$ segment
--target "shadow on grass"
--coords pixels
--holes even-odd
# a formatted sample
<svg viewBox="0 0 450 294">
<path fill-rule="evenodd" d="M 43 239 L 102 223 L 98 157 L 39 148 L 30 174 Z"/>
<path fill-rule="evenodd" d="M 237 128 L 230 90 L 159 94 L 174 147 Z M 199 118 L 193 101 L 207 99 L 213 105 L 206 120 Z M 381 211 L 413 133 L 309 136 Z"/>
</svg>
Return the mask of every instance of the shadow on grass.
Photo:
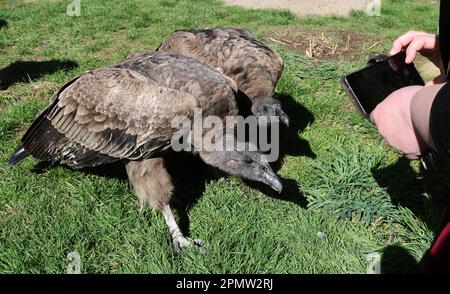
<svg viewBox="0 0 450 294">
<path fill-rule="evenodd" d="M 17 61 L 0 70 L 0 90 L 4 90 L 8 88 L 12 85 L 19 82 L 23 82 L 36 79 L 47 74 L 50 74 L 60 70 L 69 70 L 78 67 L 78 65 L 76 62 L 68 60 L 60 61 L 62 60 L 51 60 L 47 61 Z"/>
<path fill-rule="evenodd" d="M 191 208 L 195 206 L 204 193 L 207 183 L 227 176 L 218 170 L 205 164 L 199 157 L 189 153 L 181 152 L 170 152 L 165 157 L 166 168 L 171 176 L 175 189 L 171 204 L 176 210 L 179 217 L 179 226 L 183 233 L 189 236 L 190 234 L 190 229 L 189 212 Z"/>
<path fill-rule="evenodd" d="M 434 171 L 425 171 L 421 168 L 419 175 L 413 170 L 408 159 L 402 157 L 393 165 L 383 168 L 376 168 L 372 169 L 372 173 L 379 186 L 385 189 L 390 196 L 393 204 L 399 206 L 405 207 L 409 209 L 426 224 L 431 231 L 437 232 L 441 223 L 441 216 L 446 204 L 446 194 L 450 187 L 450 176 L 448 170 L 443 166 L 438 168 Z M 428 198 L 424 196 L 428 194 Z"/>
<path fill-rule="evenodd" d="M 188 216 L 189 210 L 199 201 L 205 190 L 206 183 L 210 181 L 216 180 L 225 175 L 207 165 L 197 156 L 184 152 L 164 152 L 163 156 L 165 160 L 165 166 L 171 176 L 174 187 L 174 193 L 171 200 L 171 205 L 176 211 L 179 218 L 179 225 L 182 232 L 188 236 L 190 235 L 190 224 Z M 81 169 L 78 171 L 88 174 L 108 178 L 113 178 L 125 182 L 129 182 L 124 163 L 120 161 L 109 164 L 95 167 Z M 48 169 L 55 166 L 46 162 L 40 162 L 32 169 L 36 173 L 43 173 Z"/>
<path fill-rule="evenodd" d="M 420 273 L 420 269 L 419 265 L 415 259 L 407 250 L 400 246 L 392 245 L 387 247 L 383 249 L 381 259 L 381 274 L 405 274 Z"/>
<path fill-rule="evenodd" d="M 397 245 L 387 246 L 387 247 L 383 249 L 380 262 L 381 268 L 381 274 L 419 274 L 423 273 L 428 274 L 448 274 L 448 265 L 439 260 L 428 260 L 433 257 L 428 256 L 429 251 L 424 255 L 423 259 L 418 263 L 413 256 L 404 248 Z"/>
<path fill-rule="evenodd" d="M 4 27 L 7 27 L 8 25 L 7 21 L 6 21 L 2 19 L 0 19 L 0 29 Z"/>
<path fill-rule="evenodd" d="M 303 139 L 299 138 L 299 134 L 303 132 L 308 125 L 313 123 L 315 119 L 312 113 L 305 107 L 294 100 L 290 95 L 282 94 L 278 94 L 277 97 L 282 101 L 283 109 L 286 112 L 290 119 L 290 126 L 288 127 L 280 126 L 280 158 L 273 167 L 277 171 L 280 169 L 283 161 L 286 156 L 303 156 L 315 159 L 316 155 L 312 150 L 309 142 Z"/>
<path fill-rule="evenodd" d="M 302 105 L 294 100 L 292 96 L 282 93 L 273 95 L 282 102 L 283 109 L 290 118 L 290 126 L 286 127 L 280 124 L 280 153 L 279 160 L 271 166 L 277 171 L 281 168 L 283 160 L 287 155 L 292 156 L 305 156 L 311 158 L 316 158 L 316 154 L 312 150 L 309 142 L 303 139 L 299 138 L 299 133 L 303 132 L 308 125 L 313 123 L 315 119 L 312 113 Z M 251 103 L 248 97 L 240 91 L 237 96 L 239 111 L 239 115 L 246 117 L 251 114 L 250 107 L 251 109 Z"/>
<path fill-rule="evenodd" d="M 111 179 L 117 179 L 123 181 L 128 181 L 128 177 L 125 169 L 125 165 L 120 161 L 115 162 L 99 166 L 80 169 L 79 170 L 73 169 L 74 170 L 87 174 L 95 175 Z M 70 169 L 69 167 L 55 163 L 51 163 L 46 161 L 40 161 L 35 165 L 31 171 L 36 174 L 42 174 L 46 172 L 50 169 L 59 166 L 61 166 L 65 168 Z"/>
<path fill-rule="evenodd" d="M 385 188 L 395 205 L 408 208 L 427 225 L 429 229 L 433 231 L 437 237 L 442 228 L 442 216 L 445 209 L 449 202 L 448 193 L 450 186 L 450 176 L 448 168 L 442 164 L 438 164 L 437 168 L 432 171 L 426 171 L 421 168 L 419 175 L 411 168 L 409 160 L 405 158 L 400 158 L 396 163 L 385 168 L 376 168 L 372 170 L 373 175 L 380 187 Z M 388 273 L 402 273 L 419 272 L 428 253 L 424 254 L 424 259 L 419 263 L 415 262 L 414 258 L 404 249 L 400 247 L 392 246 L 386 248 L 383 253 L 383 260 L 382 264 Z M 424 193 L 428 195 L 428 198 L 424 197 Z"/>
</svg>

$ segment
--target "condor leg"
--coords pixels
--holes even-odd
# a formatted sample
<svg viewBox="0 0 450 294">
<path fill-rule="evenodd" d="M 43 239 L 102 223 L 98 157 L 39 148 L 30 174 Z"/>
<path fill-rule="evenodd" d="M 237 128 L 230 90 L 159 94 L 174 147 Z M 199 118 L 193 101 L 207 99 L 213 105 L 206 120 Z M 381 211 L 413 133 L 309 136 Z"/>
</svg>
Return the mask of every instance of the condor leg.
<svg viewBox="0 0 450 294">
<path fill-rule="evenodd" d="M 130 161 L 126 163 L 126 168 L 128 176 L 138 196 L 141 208 L 146 204 L 149 204 L 150 206 L 163 213 L 165 220 L 172 238 L 173 244 L 177 252 L 180 252 L 182 248 L 193 245 L 200 249 L 203 242 L 200 240 L 194 240 L 187 237 L 182 233 L 175 219 L 169 204 L 173 193 L 173 186 L 171 178 L 164 165 L 164 158 L 152 158 L 150 159 L 135 161 Z"/>
</svg>

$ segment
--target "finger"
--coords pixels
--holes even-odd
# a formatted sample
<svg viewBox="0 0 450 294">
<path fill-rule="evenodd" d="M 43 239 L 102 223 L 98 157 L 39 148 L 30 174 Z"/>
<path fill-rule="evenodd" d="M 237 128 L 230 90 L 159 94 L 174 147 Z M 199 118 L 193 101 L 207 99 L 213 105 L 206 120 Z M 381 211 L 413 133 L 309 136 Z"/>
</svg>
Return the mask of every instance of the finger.
<svg viewBox="0 0 450 294">
<path fill-rule="evenodd" d="M 422 38 L 415 38 L 410 44 L 407 48 L 406 53 L 406 57 L 405 62 L 408 64 L 413 62 L 417 56 L 417 52 L 421 51 L 423 49 L 425 42 L 426 41 Z"/>
<path fill-rule="evenodd" d="M 418 32 L 414 31 L 409 31 L 395 40 L 393 43 L 393 45 L 391 51 L 390 50 L 390 55 L 394 55 L 402 51 L 402 49 L 409 45 L 412 41 Z"/>
<path fill-rule="evenodd" d="M 416 154 L 406 154 L 405 157 L 410 160 L 416 160 L 420 158 L 420 155 Z"/>
</svg>

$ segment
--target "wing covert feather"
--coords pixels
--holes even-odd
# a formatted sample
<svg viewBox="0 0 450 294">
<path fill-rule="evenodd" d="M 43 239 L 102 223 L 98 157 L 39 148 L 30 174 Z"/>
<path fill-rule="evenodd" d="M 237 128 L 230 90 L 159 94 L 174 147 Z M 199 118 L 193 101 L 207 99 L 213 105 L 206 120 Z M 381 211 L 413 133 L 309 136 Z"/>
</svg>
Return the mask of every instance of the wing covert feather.
<svg viewBox="0 0 450 294">
<path fill-rule="evenodd" d="M 137 159 L 152 155 L 156 151 L 166 147 L 170 142 L 171 137 L 177 130 L 171 127 L 172 119 L 180 115 L 191 117 L 196 104 L 196 99 L 187 93 L 161 86 L 138 73 L 128 69 L 107 67 L 94 70 L 88 72 L 64 87 L 56 96 L 51 106 L 37 120 L 45 120 L 50 121 L 46 128 L 38 128 L 46 123 L 35 122 L 25 135 L 22 141 L 29 152 L 41 159 L 49 159 L 53 161 L 63 161 L 67 162 L 67 158 L 72 158 L 68 165 L 77 166 L 75 153 L 79 155 L 80 151 L 75 149 L 82 149 L 90 154 L 94 151 L 101 156 L 120 159 Z M 44 137 L 52 127 L 56 130 L 52 136 L 44 145 L 39 137 Z M 95 161 L 95 156 L 91 155 L 87 158 Z M 41 142 L 40 147 L 32 142 Z M 83 164 L 89 166 L 89 162 Z"/>
</svg>

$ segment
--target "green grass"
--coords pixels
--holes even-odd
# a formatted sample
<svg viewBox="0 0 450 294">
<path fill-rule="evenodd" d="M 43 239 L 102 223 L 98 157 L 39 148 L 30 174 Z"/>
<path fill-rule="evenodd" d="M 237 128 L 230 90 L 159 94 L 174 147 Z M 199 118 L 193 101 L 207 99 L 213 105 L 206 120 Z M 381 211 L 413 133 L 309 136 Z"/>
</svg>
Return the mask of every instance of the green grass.
<svg viewBox="0 0 450 294">
<path fill-rule="evenodd" d="M 430 245 L 439 222 L 440 196 L 446 187 L 437 181 L 447 174 L 442 172 L 420 177 L 417 162 L 409 163 L 387 147 L 371 125 L 356 113 L 338 83 L 339 77 L 363 65 L 369 54 L 388 50 L 393 38 L 410 29 L 437 31 L 438 5 L 433 1 L 383 1 L 382 17 L 370 17 L 355 11 L 348 17 L 316 17 L 298 18 L 286 11 L 252 10 L 224 6 L 219 2 L 207 0 L 193 1 L 81 1 L 81 17 L 68 17 L 65 13 L 67 1 L 9 1 L 1 0 L 0 18 L 9 24 L 0 29 L 0 69 L 19 61 L 71 61 L 73 66 L 66 68 L 50 65 L 45 67 L 47 74 L 21 75 L 14 69 L 8 73 L 20 77 L 0 91 L 0 273 L 65 273 L 68 262 L 65 256 L 74 250 L 81 255 L 81 271 L 87 273 L 365 273 L 369 263 L 366 258 L 371 252 L 381 252 L 383 272 L 417 271 L 417 263 Z M 221 180 L 211 178 L 193 185 L 199 178 L 179 175 L 178 195 L 199 197 L 188 210 L 190 236 L 205 239 L 207 254 L 190 251 L 180 255 L 174 253 L 162 215 L 150 210 L 139 212 L 136 198 L 127 181 L 58 167 L 38 172 L 31 171 L 38 161 L 30 158 L 10 169 L 5 162 L 38 112 L 46 106 L 51 95 L 65 82 L 89 69 L 118 62 L 131 53 L 151 50 L 176 28 L 231 26 L 249 29 L 265 40 L 269 28 L 337 31 L 365 34 L 367 41 L 351 60 L 342 59 L 326 61 L 307 58 L 304 54 L 278 46 L 272 46 L 285 59 L 286 69 L 276 91 L 285 96 L 285 108 L 292 121 L 291 129 L 282 129 L 282 159 L 274 166 L 284 179 L 285 189 L 282 195 L 269 197 L 254 186 L 232 177 Z M 369 49 L 374 37 L 382 42 Z"/>
</svg>

